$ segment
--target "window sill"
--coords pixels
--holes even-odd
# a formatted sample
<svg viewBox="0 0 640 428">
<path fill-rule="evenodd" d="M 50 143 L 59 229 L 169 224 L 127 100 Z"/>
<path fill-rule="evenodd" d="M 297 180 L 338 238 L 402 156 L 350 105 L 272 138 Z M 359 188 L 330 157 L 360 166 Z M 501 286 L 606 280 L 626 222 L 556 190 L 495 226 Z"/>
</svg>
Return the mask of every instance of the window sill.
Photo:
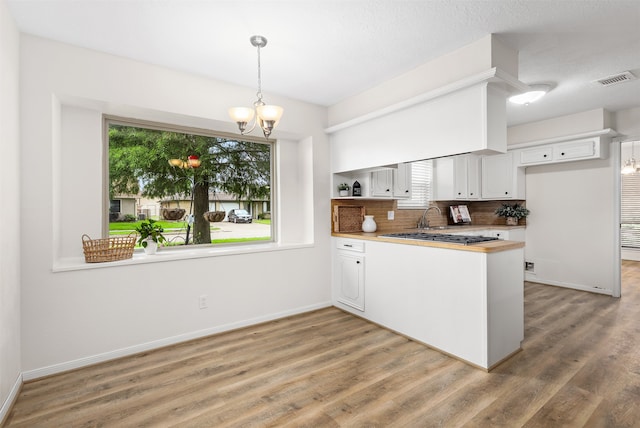
<svg viewBox="0 0 640 428">
<path fill-rule="evenodd" d="M 254 244 L 227 246 L 211 247 L 197 247 L 186 249 L 182 248 L 178 249 L 164 248 L 159 249 L 155 255 L 147 255 L 141 250 L 136 250 L 131 259 L 110 262 L 94 263 L 86 263 L 83 257 L 64 258 L 54 261 L 52 272 L 60 272 L 106 268 L 145 264 L 202 258 L 227 256 L 265 252 L 290 250 L 313 247 L 312 243 L 302 244 L 290 244 L 264 243 L 262 244 Z"/>
</svg>

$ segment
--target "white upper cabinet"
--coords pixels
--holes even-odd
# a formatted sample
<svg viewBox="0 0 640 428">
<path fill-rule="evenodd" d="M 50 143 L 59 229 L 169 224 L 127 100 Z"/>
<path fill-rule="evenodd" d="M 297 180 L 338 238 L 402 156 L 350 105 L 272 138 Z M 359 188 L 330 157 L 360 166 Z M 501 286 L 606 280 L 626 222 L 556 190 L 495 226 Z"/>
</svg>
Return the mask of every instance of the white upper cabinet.
<svg viewBox="0 0 640 428">
<path fill-rule="evenodd" d="M 411 163 L 402 163 L 396 168 L 377 171 L 371 173 L 371 197 L 405 198 L 411 198 Z"/>
<path fill-rule="evenodd" d="M 389 169 L 384 169 L 386 170 L 376 171 L 371 173 L 371 196 L 376 197 L 387 197 L 391 198 L 393 195 L 393 172 Z"/>
<path fill-rule="evenodd" d="M 468 154 L 438 159 L 434 160 L 434 200 L 474 200 L 480 198 L 480 156 Z"/>
<path fill-rule="evenodd" d="M 393 194 L 394 198 L 411 198 L 412 180 L 412 168 L 411 163 L 403 163 L 399 164 L 397 169 L 393 170 Z"/>
<path fill-rule="evenodd" d="M 491 199 L 495 200 L 506 199 L 525 199 L 525 184 L 524 169 L 518 167 L 514 160 L 514 155 L 511 151 L 505 154 L 488 156 L 482 157 L 482 199 Z"/>
<path fill-rule="evenodd" d="M 523 167 L 544 164 L 604 158 L 608 157 L 608 145 L 602 143 L 600 137 L 592 137 L 578 140 L 531 146 L 532 147 L 518 149 L 513 151 L 516 154 L 519 165 Z"/>
</svg>

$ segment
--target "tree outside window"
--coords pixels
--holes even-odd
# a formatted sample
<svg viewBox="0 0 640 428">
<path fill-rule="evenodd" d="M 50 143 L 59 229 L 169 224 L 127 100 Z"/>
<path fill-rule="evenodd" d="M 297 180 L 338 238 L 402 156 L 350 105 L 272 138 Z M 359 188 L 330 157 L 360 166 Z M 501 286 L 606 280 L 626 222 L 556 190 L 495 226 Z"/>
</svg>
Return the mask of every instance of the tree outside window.
<svg viewBox="0 0 640 428">
<path fill-rule="evenodd" d="M 194 244 L 211 244 L 211 231 L 209 222 L 203 215 L 210 210 L 210 194 L 231 194 L 238 202 L 249 206 L 256 201 L 262 201 L 262 205 L 270 206 L 271 188 L 272 143 L 248 141 L 219 136 L 150 128 L 112 121 L 108 121 L 109 175 L 109 197 L 112 201 L 115 195 L 136 195 L 143 198 L 161 200 L 190 200 L 193 204 L 189 207 L 193 215 L 192 234 Z M 190 156 L 197 156 L 200 162 L 197 168 L 190 168 L 187 161 Z M 185 161 L 180 164 L 172 159 Z"/>
</svg>

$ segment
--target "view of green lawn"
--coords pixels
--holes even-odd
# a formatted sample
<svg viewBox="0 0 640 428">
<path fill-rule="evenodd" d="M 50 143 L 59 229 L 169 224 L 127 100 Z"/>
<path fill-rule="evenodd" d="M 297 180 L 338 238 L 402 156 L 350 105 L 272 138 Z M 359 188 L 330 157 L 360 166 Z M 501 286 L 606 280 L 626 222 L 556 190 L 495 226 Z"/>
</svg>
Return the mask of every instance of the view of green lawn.
<svg viewBox="0 0 640 428">
<path fill-rule="evenodd" d="M 109 222 L 109 233 L 111 236 L 118 235 L 127 235 L 134 231 L 143 221 L 135 221 L 133 222 Z M 187 226 L 187 221 L 173 221 L 159 220 L 155 223 L 164 229 L 165 234 L 170 234 L 175 233 L 186 232 Z M 261 237 L 216 239 L 211 240 L 213 244 L 232 243 L 258 241 L 267 240 L 271 239 L 270 235 Z M 254 223 L 270 225 L 271 219 L 259 220 L 253 220 Z M 221 229 L 219 224 L 211 223 L 210 230 L 212 231 L 216 231 Z M 167 246 L 176 246 L 183 245 L 183 242 L 173 242 L 169 241 Z M 135 247 L 139 247 L 138 243 Z"/>
</svg>

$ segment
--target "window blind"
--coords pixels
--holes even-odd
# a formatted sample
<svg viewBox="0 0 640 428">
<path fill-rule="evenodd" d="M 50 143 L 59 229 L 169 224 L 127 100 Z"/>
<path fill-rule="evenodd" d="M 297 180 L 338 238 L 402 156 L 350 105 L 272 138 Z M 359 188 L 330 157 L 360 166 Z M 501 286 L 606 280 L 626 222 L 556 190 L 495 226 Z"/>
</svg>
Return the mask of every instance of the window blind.
<svg viewBox="0 0 640 428">
<path fill-rule="evenodd" d="M 411 199 L 399 199 L 397 202 L 398 209 L 422 209 L 427 207 L 432 197 L 432 160 L 424 160 L 420 161 L 412 162 L 411 167 Z"/>
<path fill-rule="evenodd" d="M 621 177 L 621 247 L 640 249 L 640 172 L 629 174 L 623 174 Z"/>
</svg>

